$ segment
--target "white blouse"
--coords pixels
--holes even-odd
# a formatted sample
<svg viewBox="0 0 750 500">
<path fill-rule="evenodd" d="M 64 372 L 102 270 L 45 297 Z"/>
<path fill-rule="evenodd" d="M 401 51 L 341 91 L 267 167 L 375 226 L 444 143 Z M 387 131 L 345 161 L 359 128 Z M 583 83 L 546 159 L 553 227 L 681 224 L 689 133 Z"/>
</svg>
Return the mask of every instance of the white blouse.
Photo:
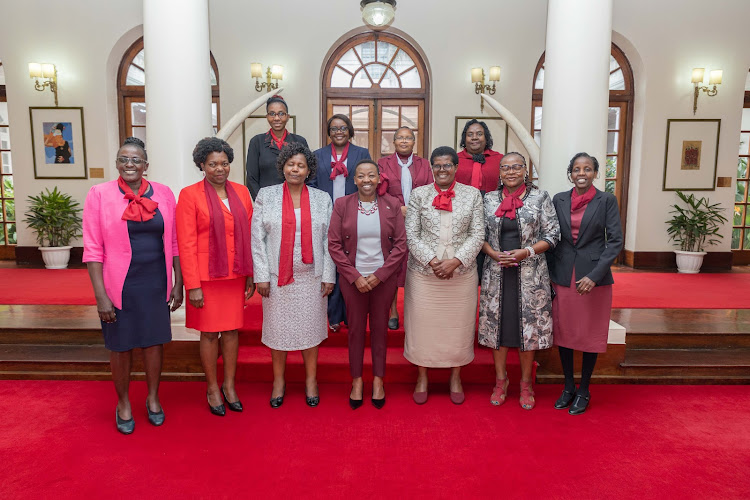
<svg viewBox="0 0 750 500">
<path fill-rule="evenodd" d="M 382 250 L 380 227 L 380 217 L 378 212 L 368 215 L 358 212 L 357 229 L 357 250 L 355 262 L 355 267 L 362 276 L 367 276 L 372 274 L 378 269 L 384 265 L 384 258 Z M 373 207 L 374 202 L 362 202 L 363 208 L 367 211 Z"/>
</svg>

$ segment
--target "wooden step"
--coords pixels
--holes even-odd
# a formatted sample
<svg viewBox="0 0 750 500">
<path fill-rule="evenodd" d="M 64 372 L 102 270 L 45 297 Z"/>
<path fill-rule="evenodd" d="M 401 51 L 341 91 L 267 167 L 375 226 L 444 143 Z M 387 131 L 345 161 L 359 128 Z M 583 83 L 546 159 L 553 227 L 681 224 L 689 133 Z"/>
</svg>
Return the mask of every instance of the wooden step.
<svg viewBox="0 0 750 500">
<path fill-rule="evenodd" d="M 80 345 L 103 344 L 100 321 L 95 306 L 87 305 L 0 305 L 0 344 L 61 344 Z"/>
</svg>

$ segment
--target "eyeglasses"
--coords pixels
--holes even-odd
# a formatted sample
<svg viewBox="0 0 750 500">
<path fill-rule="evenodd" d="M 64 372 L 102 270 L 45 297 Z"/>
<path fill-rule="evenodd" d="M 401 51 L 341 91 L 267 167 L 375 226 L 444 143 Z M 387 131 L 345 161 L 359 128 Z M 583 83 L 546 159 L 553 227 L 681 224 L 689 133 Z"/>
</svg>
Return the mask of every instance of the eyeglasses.
<svg viewBox="0 0 750 500">
<path fill-rule="evenodd" d="M 410 136 L 400 136 L 395 138 L 394 142 L 412 142 L 416 139 L 414 137 Z"/>
<path fill-rule="evenodd" d="M 128 163 L 132 163 L 137 166 L 143 164 L 141 163 L 145 163 L 145 160 L 140 158 L 118 157 L 117 162 L 122 165 L 127 165 Z"/>
<path fill-rule="evenodd" d="M 348 132 L 349 130 L 348 126 L 342 126 L 340 127 L 331 127 L 329 128 L 329 132 L 332 134 L 339 132 Z"/>
<path fill-rule="evenodd" d="M 444 164 L 433 164 L 431 169 L 439 171 L 442 170 L 448 171 L 452 169 L 455 165 L 452 163 L 448 163 Z"/>
<path fill-rule="evenodd" d="M 514 164 L 512 165 L 501 165 L 499 168 L 501 172 L 508 172 L 512 170 L 514 172 L 518 172 L 526 168 L 526 166 L 522 164 Z"/>
<path fill-rule="evenodd" d="M 267 115 L 268 117 L 273 118 L 277 117 L 277 116 L 282 119 L 286 117 L 289 114 L 283 111 L 277 112 L 270 111 L 272 112 L 268 112 Z"/>
</svg>

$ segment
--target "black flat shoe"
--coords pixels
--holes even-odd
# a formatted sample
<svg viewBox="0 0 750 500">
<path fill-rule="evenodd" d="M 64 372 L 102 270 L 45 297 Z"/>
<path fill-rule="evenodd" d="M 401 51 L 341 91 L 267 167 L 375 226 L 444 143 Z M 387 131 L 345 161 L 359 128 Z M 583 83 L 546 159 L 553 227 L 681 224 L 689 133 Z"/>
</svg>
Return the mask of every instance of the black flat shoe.
<svg viewBox="0 0 750 500">
<path fill-rule="evenodd" d="M 383 398 L 379 399 L 372 398 L 371 401 L 373 405 L 376 409 L 382 409 L 385 404 L 386 398 L 385 400 L 385 395 Z"/>
<path fill-rule="evenodd" d="M 146 405 L 148 416 L 148 422 L 155 426 L 159 426 L 163 425 L 165 419 L 165 415 L 163 409 L 163 408 L 158 412 L 152 412 L 149 408 L 147 402 Z"/>
<path fill-rule="evenodd" d="M 563 409 L 568 408 L 571 404 L 575 396 L 575 391 L 571 392 L 572 391 L 563 390 L 561 395 L 554 404 L 554 409 Z"/>
<path fill-rule="evenodd" d="M 275 409 L 281 407 L 282 403 L 283 404 L 285 392 L 285 386 L 281 396 L 276 397 L 272 397 L 270 400 L 270 406 Z"/>
<path fill-rule="evenodd" d="M 226 403 L 230 410 L 236 412 L 241 412 L 243 411 L 243 407 L 240 401 L 239 400 L 235 402 L 229 402 L 229 401 L 224 390 L 223 385 L 221 388 L 221 392 Z"/>
<path fill-rule="evenodd" d="M 388 329 L 393 330 L 397 330 L 399 327 L 399 317 L 397 316 L 394 318 L 390 318 L 388 322 Z"/>
<path fill-rule="evenodd" d="M 315 407 L 319 405 L 320 400 L 320 396 L 307 396 L 305 393 L 306 399 L 306 404 L 311 407 Z"/>
<path fill-rule="evenodd" d="M 225 416 L 226 412 L 226 410 L 224 404 L 221 404 L 217 406 L 212 406 L 208 401 L 208 406 L 210 410 L 211 413 L 218 416 Z"/>
<path fill-rule="evenodd" d="M 350 396 L 349 400 L 349 404 L 352 410 L 355 410 L 361 407 L 363 403 L 363 399 L 358 400 L 352 399 Z"/>
<path fill-rule="evenodd" d="M 128 420 L 120 419 L 118 411 L 116 407 L 116 427 L 119 432 L 126 435 L 133 433 L 134 429 L 134 420 L 132 417 Z"/>
<path fill-rule="evenodd" d="M 586 396 L 576 393 L 574 400 L 568 411 L 569 414 L 574 415 L 578 415 L 583 414 L 586 410 L 589 404 L 590 398 L 590 394 Z"/>
</svg>

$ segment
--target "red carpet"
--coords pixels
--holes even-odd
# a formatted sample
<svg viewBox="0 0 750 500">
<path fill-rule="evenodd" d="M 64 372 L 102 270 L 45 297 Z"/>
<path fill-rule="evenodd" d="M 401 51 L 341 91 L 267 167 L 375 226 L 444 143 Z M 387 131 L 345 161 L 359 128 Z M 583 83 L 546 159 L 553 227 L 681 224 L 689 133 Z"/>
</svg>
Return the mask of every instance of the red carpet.
<svg viewBox="0 0 750 500">
<path fill-rule="evenodd" d="M 133 436 L 122 436 L 114 429 L 115 392 L 110 382 L 1 381 L 0 386 L 0 415 L 4 416 L 0 442 L 0 490 L 4 499 L 39 498 L 385 498 L 747 498 L 750 493 L 750 391 L 740 386 L 594 386 L 591 411 L 577 418 L 551 408 L 559 386 L 537 386 L 538 407 L 529 412 L 519 408 L 517 384 L 512 384 L 508 402 L 499 409 L 488 404 L 490 387 L 467 386 L 467 400 L 461 407 L 450 404 L 446 393 L 434 394 L 425 406 L 416 406 L 410 399 L 411 386 L 387 384 L 388 403 L 378 412 L 368 403 L 354 413 L 347 405 L 348 385 L 321 385 L 321 406 L 309 409 L 303 402 L 302 386 L 290 384 L 283 408 L 274 411 L 268 406 L 269 384 L 245 384 L 238 386 L 246 411 L 221 418 L 208 414 L 203 383 L 163 383 L 161 394 L 167 421 L 160 429 L 149 425 L 144 414 L 145 383 L 133 383 L 130 391 L 137 425 Z"/>
<path fill-rule="evenodd" d="M 615 273 L 613 308 L 673 308 L 706 309 L 750 309 L 750 273 L 732 273 L 685 275 L 673 273 Z M 96 304 L 86 269 L 57 270 L 0 268 L 0 284 L 12 283 L 16 286 L 0 286 L 0 304 Z M 247 312 L 245 329 L 259 330 L 263 317 L 258 310 L 261 299 L 256 295 L 251 301 Z"/>
</svg>

